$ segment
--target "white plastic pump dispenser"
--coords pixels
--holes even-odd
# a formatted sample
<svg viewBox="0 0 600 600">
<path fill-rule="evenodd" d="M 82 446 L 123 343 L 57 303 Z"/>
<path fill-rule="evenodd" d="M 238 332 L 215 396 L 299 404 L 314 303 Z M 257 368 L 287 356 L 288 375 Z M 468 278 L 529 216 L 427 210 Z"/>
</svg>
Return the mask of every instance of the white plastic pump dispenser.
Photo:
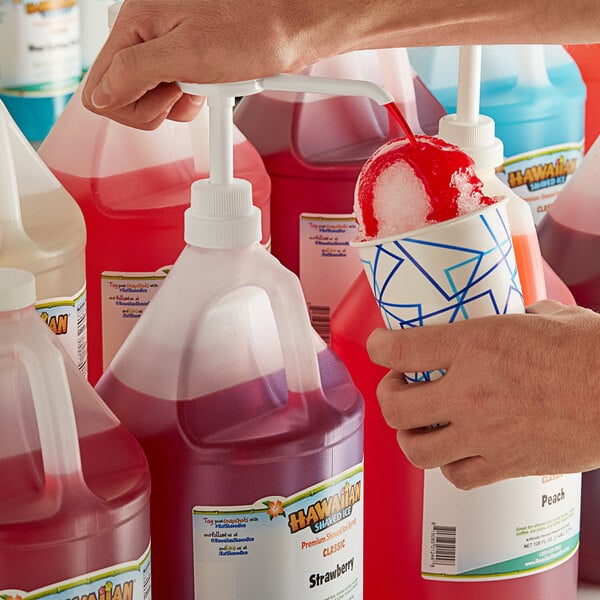
<svg viewBox="0 0 600 600">
<path fill-rule="evenodd" d="M 473 158 L 477 175 L 483 183 L 483 192 L 489 196 L 508 196 L 507 210 L 524 298 L 526 306 L 539 300 L 546 298 L 546 283 L 544 270 L 549 273 L 550 269 L 544 264 L 537 239 L 535 224 L 527 202 L 515 193 L 496 176 L 495 169 L 503 164 L 503 145 L 500 139 L 495 136 L 495 123 L 490 117 L 479 114 L 479 95 L 481 75 L 481 46 L 466 46 L 459 49 L 459 67 L 457 101 L 457 113 L 442 116 L 439 125 L 439 137 L 461 148 Z"/>
<path fill-rule="evenodd" d="M 233 109 L 235 97 L 251 95 L 264 90 L 319 93 L 325 94 L 369 97 L 381 106 L 394 101 L 394 97 L 379 85 L 366 81 L 284 74 L 261 79 L 222 84 L 195 84 L 179 83 L 180 88 L 186 93 L 206 96 L 209 109 L 209 178 L 195 182 L 192 187 L 191 207 L 185 212 L 185 240 L 189 245 L 210 248 L 236 248 L 249 246 L 261 240 L 260 212 L 252 203 L 251 186 L 249 182 L 233 177 Z"/>
</svg>

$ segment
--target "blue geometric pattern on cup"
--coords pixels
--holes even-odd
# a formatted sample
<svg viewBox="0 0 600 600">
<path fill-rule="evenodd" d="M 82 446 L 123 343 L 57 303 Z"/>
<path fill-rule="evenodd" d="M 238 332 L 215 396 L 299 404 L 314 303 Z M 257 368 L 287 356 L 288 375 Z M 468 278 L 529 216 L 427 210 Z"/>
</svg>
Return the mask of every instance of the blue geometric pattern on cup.
<svg viewBox="0 0 600 600">
<path fill-rule="evenodd" d="M 523 299 L 509 230 L 498 210 L 488 211 L 469 222 L 469 227 L 481 227 L 483 235 L 474 236 L 478 247 L 445 242 L 448 236 L 435 227 L 421 231 L 418 236 L 401 238 L 377 245 L 373 260 L 362 260 L 374 293 L 388 329 L 400 329 L 438 323 L 448 323 L 480 316 L 522 311 Z M 408 381 L 428 381 L 439 378 L 444 370 L 407 374 Z"/>
</svg>

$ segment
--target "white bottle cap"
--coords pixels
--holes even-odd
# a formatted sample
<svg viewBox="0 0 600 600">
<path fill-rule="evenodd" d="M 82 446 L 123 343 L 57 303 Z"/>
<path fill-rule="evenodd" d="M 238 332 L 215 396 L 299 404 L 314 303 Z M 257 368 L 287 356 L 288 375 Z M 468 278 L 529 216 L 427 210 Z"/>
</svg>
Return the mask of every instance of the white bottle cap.
<svg viewBox="0 0 600 600">
<path fill-rule="evenodd" d="M 6 312 L 21 309 L 33 305 L 35 302 L 36 291 L 35 290 L 35 280 L 32 274 L 24 270 L 9 268 L 0 268 L 0 312 Z"/>
<path fill-rule="evenodd" d="M 195 246 L 214 249 L 247 247 L 261 241 L 261 212 L 252 202 L 252 187 L 249 181 L 232 177 L 231 182 L 226 184 L 212 184 L 209 179 L 193 182 L 191 190 L 191 207 L 185 211 L 185 243 Z"/>
<path fill-rule="evenodd" d="M 459 147 L 474 160 L 476 169 L 484 169 L 495 168 L 503 164 L 504 159 L 503 152 L 503 145 L 500 139 L 495 136 L 495 123 L 491 118 L 484 115 L 477 115 L 477 122 L 459 122 L 456 114 L 442 116 L 439 123 L 439 137 L 446 141 Z"/>
</svg>

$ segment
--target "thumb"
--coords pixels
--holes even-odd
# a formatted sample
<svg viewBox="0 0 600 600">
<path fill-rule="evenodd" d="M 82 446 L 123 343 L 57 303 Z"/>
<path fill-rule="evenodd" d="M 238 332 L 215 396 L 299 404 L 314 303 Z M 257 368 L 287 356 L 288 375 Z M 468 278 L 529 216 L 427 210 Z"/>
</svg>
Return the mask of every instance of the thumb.
<svg viewBox="0 0 600 600">
<path fill-rule="evenodd" d="M 390 331 L 383 329 L 376 329 L 367 340 L 367 349 L 371 359 L 375 363 L 398 372 L 409 372 L 430 371 L 440 369 L 448 369 L 453 361 L 457 351 L 458 343 L 457 327 L 463 323 L 455 323 L 451 325 L 435 325 Z"/>
<path fill-rule="evenodd" d="M 174 82 L 178 80 L 185 80 L 184 72 L 186 69 L 185 54 L 177 51 L 177 32 L 173 30 L 159 37 L 144 41 L 129 39 L 118 34 L 110 37 L 90 70 L 82 96 L 83 105 L 92 111 L 109 116 L 129 125 L 148 123 L 164 119 L 176 103 L 181 107 L 182 92 Z M 202 99 L 188 95 L 190 118 L 201 108 Z"/>
</svg>

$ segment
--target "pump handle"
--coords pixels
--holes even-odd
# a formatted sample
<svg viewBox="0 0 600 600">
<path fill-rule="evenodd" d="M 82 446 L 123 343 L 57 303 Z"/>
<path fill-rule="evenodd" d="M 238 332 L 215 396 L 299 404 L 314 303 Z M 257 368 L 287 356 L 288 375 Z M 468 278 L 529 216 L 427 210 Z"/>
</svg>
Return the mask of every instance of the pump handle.
<svg viewBox="0 0 600 600">
<path fill-rule="evenodd" d="M 202 84 L 178 82 L 180 89 L 185 93 L 206 97 L 223 96 L 237 97 L 255 94 L 265 90 L 316 93 L 343 96 L 361 96 L 368 97 L 380 105 L 384 105 L 394 101 L 393 95 L 379 85 L 370 81 L 319 77 L 295 74 L 281 74 L 270 77 L 246 81 L 217 84 Z"/>
</svg>

